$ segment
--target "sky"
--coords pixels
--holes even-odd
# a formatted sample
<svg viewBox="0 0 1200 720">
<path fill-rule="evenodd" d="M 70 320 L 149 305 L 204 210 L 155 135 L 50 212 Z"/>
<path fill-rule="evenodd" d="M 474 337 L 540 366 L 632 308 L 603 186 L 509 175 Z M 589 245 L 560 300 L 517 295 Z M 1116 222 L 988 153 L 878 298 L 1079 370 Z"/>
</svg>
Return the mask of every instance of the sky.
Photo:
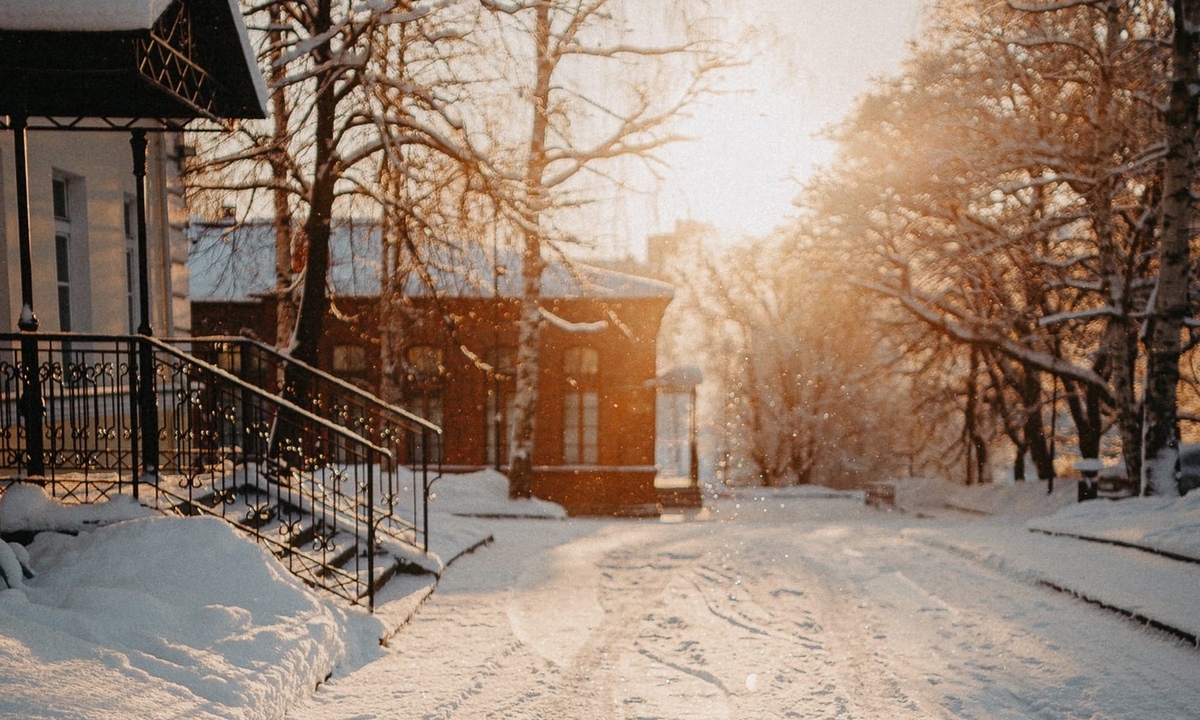
<svg viewBox="0 0 1200 720">
<path fill-rule="evenodd" d="M 816 166 L 832 159 L 834 145 L 815 135 L 844 116 L 874 78 L 896 71 L 910 42 L 920 30 L 922 0 L 731 0 L 726 6 L 741 12 L 735 20 L 754 22 L 779 36 L 746 66 L 728 74 L 726 87 L 744 90 L 715 97 L 697 109 L 684 131 L 698 140 L 666 149 L 661 155 L 672 167 L 671 175 L 659 192 L 625 200 L 618 212 L 618 234 L 636 247 L 647 234 L 670 231 L 677 220 L 689 219 L 715 224 L 726 239 L 766 234 L 794 212 L 793 202 L 801 183 Z"/>
</svg>

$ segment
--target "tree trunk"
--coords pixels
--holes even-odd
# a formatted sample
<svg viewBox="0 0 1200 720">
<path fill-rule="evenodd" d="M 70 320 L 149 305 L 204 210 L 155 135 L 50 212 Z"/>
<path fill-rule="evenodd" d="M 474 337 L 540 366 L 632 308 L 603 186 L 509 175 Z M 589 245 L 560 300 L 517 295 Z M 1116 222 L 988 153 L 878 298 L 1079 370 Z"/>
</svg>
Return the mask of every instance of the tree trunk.
<svg viewBox="0 0 1200 720">
<path fill-rule="evenodd" d="M 272 29 L 270 44 L 272 94 L 271 99 L 274 128 L 273 139 L 275 146 L 271 154 L 271 165 L 276 255 L 275 279 L 276 313 L 276 325 L 275 344 L 278 349 L 284 349 L 294 333 L 296 315 L 295 280 L 296 269 L 292 250 L 293 234 L 287 186 L 288 170 L 285 159 L 287 140 L 289 136 L 287 96 L 283 83 L 286 73 L 282 62 L 282 32 Z M 282 9 L 277 5 L 272 11 L 273 23 L 282 27 Z"/>
<path fill-rule="evenodd" d="M 1042 398 L 1041 375 L 1039 371 L 1026 367 L 1022 374 L 1021 394 L 1024 414 L 1023 433 L 1039 480 L 1048 480 L 1055 477 L 1053 458 L 1048 446 L 1042 410 Z"/>
<path fill-rule="evenodd" d="M 329 303 L 326 290 L 328 276 L 331 224 L 337 174 L 335 163 L 335 141 L 336 85 L 329 69 L 320 77 L 315 104 L 315 163 L 308 215 L 305 225 L 307 249 L 302 289 L 291 350 L 292 357 L 313 365 L 317 365 L 319 344 Z M 331 28 L 331 0 L 320 0 L 314 35 L 322 36 Z M 332 60 L 328 41 L 312 53 L 317 66 L 327 66 Z"/>
<path fill-rule="evenodd" d="M 1018 445 L 1016 450 L 1013 467 L 1013 477 L 1015 482 L 1023 482 L 1026 480 L 1025 461 L 1027 453 L 1027 447 Z"/>
<path fill-rule="evenodd" d="M 1147 325 L 1147 357 L 1143 407 L 1142 490 L 1145 494 L 1178 496 L 1178 443 L 1177 394 L 1183 325 L 1190 312 L 1188 289 L 1190 277 L 1189 228 L 1193 203 L 1192 188 L 1196 168 L 1197 90 L 1200 86 L 1197 50 L 1200 39 L 1200 0 L 1174 0 L 1174 34 L 1172 42 L 1173 77 L 1166 119 L 1167 153 L 1164 164 L 1162 226 L 1160 235 L 1158 276 Z"/>
<path fill-rule="evenodd" d="M 541 278 L 543 267 L 540 219 L 546 200 L 544 179 L 551 79 L 554 67 L 550 53 L 551 30 L 549 16 L 549 2 L 537 4 L 535 38 L 537 50 L 535 87 L 532 96 L 533 113 L 525 180 L 525 196 L 528 203 L 523 253 L 521 310 L 519 324 L 514 406 L 513 433 L 510 443 L 509 496 L 515 498 L 532 497 L 533 454 L 536 441 L 536 418 L 538 406 L 538 372 L 541 330 L 540 300 Z"/>
</svg>

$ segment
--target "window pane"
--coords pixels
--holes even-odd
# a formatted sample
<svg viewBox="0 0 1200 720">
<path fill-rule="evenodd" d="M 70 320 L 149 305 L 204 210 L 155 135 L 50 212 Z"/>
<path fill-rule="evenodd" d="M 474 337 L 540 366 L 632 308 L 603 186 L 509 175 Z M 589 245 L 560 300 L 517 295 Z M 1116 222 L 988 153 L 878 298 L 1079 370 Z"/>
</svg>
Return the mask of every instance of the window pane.
<svg viewBox="0 0 1200 720">
<path fill-rule="evenodd" d="M 366 368 L 366 360 L 365 347 L 352 345 L 338 345 L 333 348 L 333 371 L 338 372 L 361 374 Z"/>
<path fill-rule="evenodd" d="M 56 177 L 53 181 L 53 205 L 54 217 L 65 220 L 69 219 L 69 210 L 67 180 Z"/>
<path fill-rule="evenodd" d="M 581 347 L 573 347 L 567 349 L 564 355 L 564 370 L 568 377 L 577 380 L 581 380 L 593 378 L 598 374 L 599 362 L 598 351 L 593 348 Z"/>
<path fill-rule="evenodd" d="M 430 346 L 413 346 L 407 350 L 406 357 L 410 372 L 419 377 L 433 377 L 441 375 L 444 371 L 442 349 Z"/>
<path fill-rule="evenodd" d="M 582 455 L 584 464 L 598 464 L 598 394 L 594 392 L 584 393 L 582 418 L 583 442 Z"/>
<path fill-rule="evenodd" d="M 57 281 L 61 283 L 70 283 L 69 266 L 69 237 L 64 235 L 56 235 L 55 241 L 56 255 Z"/>
<path fill-rule="evenodd" d="M 58 286 L 59 317 L 60 331 L 71 331 L 70 287 L 69 286 Z"/>
<path fill-rule="evenodd" d="M 571 392 L 564 395 L 564 412 L 563 433 L 564 463 L 578 463 L 580 459 L 580 419 L 579 415 L 580 399 L 578 393 Z"/>
</svg>

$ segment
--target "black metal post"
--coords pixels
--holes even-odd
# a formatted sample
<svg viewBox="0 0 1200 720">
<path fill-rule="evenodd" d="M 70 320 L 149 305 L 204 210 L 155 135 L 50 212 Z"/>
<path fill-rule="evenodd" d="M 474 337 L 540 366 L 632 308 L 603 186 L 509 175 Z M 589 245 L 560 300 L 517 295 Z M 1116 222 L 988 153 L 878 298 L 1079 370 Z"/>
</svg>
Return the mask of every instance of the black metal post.
<svg viewBox="0 0 1200 720">
<path fill-rule="evenodd" d="M 29 181 L 27 147 L 27 119 L 23 116 L 12 116 L 16 183 L 19 253 L 22 293 L 22 308 L 17 323 L 18 329 L 24 333 L 21 342 L 21 377 L 23 386 L 20 401 L 20 412 L 24 421 L 28 476 L 43 476 L 45 472 L 44 457 L 43 421 L 44 404 L 40 381 L 37 341 L 33 334 L 39 329 L 39 322 L 33 310 L 32 243 L 30 225 Z"/>
<path fill-rule="evenodd" d="M 424 551 L 429 552 L 430 543 L 429 538 L 429 513 L 428 509 L 429 499 L 429 480 L 428 475 L 429 465 L 428 461 L 429 449 L 429 430 L 423 426 L 422 431 L 422 450 L 421 457 L 422 473 L 423 495 L 423 515 Z"/>
<path fill-rule="evenodd" d="M 137 333 L 145 339 L 153 336 L 150 318 L 149 281 L 146 210 L 147 140 L 146 130 L 134 129 L 130 140 L 133 156 L 133 173 L 136 179 L 136 218 L 140 320 Z M 142 475 L 158 473 L 159 441 L 156 385 L 153 364 L 153 350 L 151 344 L 144 339 L 139 342 L 139 421 L 142 443 Z M 134 482 L 134 494 L 137 498 L 140 477 Z"/>
<path fill-rule="evenodd" d="M 689 475 L 691 487 L 699 487 L 699 467 L 697 433 L 697 388 L 693 385 L 690 392 L 689 425 Z"/>
<path fill-rule="evenodd" d="M 376 526 L 374 492 L 374 474 L 375 454 L 374 450 L 369 450 L 366 463 L 367 481 L 367 499 L 368 517 L 367 540 L 368 588 L 368 608 L 370 612 L 374 612 L 375 606 L 375 568 L 374 561 L 376 546 Z"/>
</svg>

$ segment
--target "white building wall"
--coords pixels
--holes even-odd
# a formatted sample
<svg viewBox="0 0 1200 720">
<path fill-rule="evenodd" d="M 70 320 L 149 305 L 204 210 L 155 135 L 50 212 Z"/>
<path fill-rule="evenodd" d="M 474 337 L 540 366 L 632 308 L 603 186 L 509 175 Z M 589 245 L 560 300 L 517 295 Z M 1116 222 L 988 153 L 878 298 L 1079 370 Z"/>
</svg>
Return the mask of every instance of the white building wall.
<svg viewBox="0 0 1200 720">
<path fill-rule="evenodd" d="M 33 308 L 43 331 L 59 331 L 59 319 L 52 182 L 56 174 L 70 177 L 72 189 L 80 193 L 72 202 L 72 238 L 71 270 L 73 331 L 112 334 L 128 334 L 125 211 L 126 198 L 137 196 L 129 132 L 28 131 L 29 183 L 33 261 Z M 148 162 L 147 221 L 151 295 L 151 319 L 156 335 L 175 334 L 191 326 L 185 303 L 180 303 L 176 293 L 187 291 L 182 202 L 177 186 L 176 162 L 166 156 L 173 149 L 174 137 L 151 133 Z M 0 135 L 0 264 L 0 331 L 15 331 L 22 304 L 15 188 L 16 181 L 12 134 L 4 131 Z"/>
</svg>

